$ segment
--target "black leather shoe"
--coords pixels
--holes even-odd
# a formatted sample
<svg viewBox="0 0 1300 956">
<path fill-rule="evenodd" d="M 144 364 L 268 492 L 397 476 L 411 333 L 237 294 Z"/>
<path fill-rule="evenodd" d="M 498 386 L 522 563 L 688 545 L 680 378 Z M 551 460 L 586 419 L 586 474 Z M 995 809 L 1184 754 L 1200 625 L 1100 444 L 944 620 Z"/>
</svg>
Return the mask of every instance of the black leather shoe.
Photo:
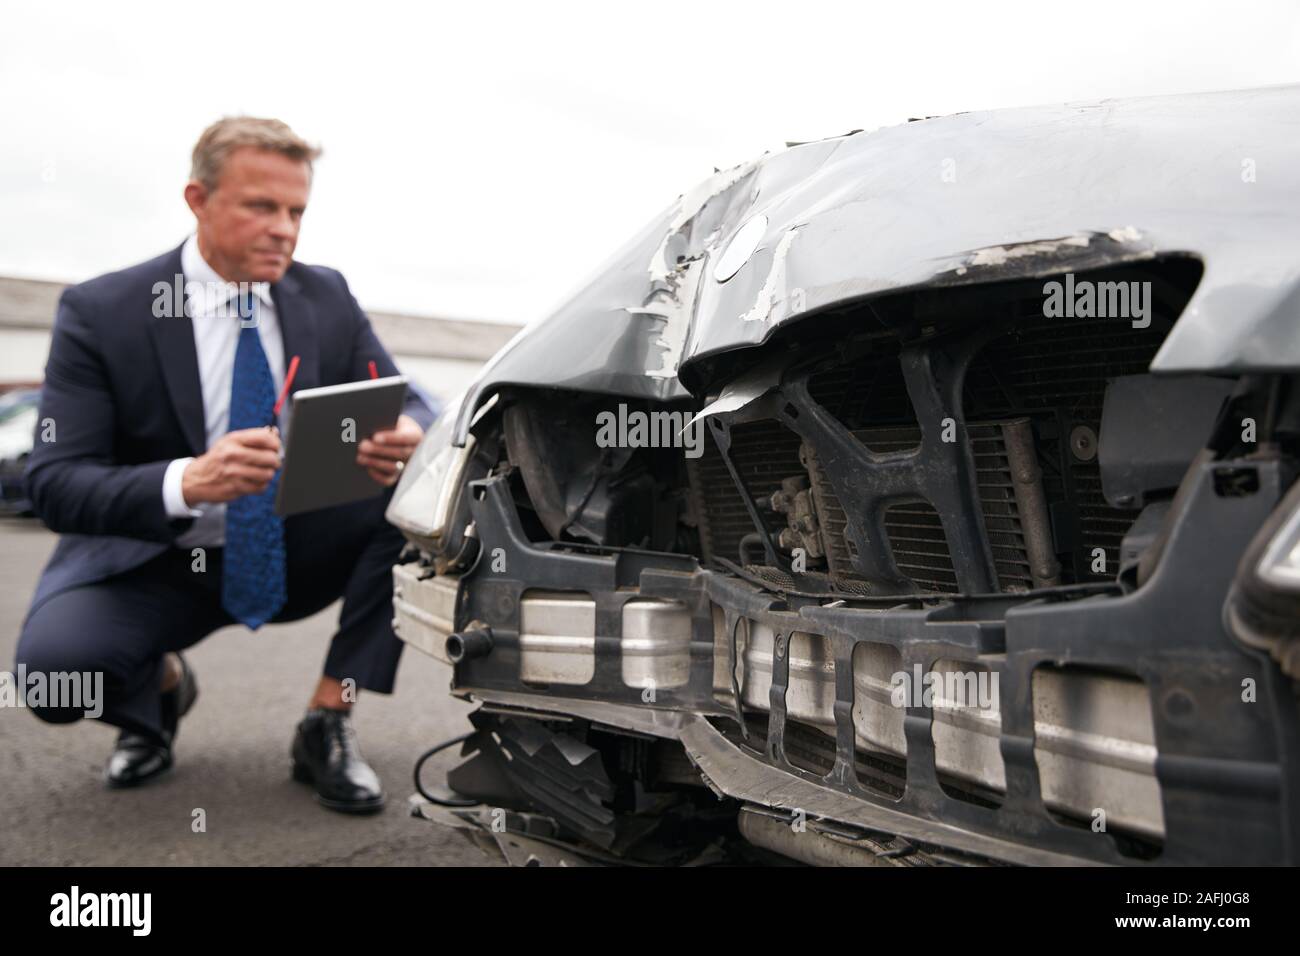
<svg viewBox="0 0 1300 956">
<path fill-rule="evenodd" d="M 295 780 L 315 785 L 317 802 L 330 809 L 350 813 L 374 813 L 384 808 L 385 798 L 378 776 L 361 756 L 354 729 L 347 711 L 316 708 L 310 710 L 298 726 L 291 752 L 293 763 L 292 775 Z"/>
<path fill-rule="evenodd" d="M 161 736 L 122 730 L 106 767 L 105 780 L 111 788 L 126 788 L 136 786 L 160 774 L 172 766 L 172 749 L 181 717 L 188 713 L 193 706 L 198 694 L 197 682 L 194 673 L 179 654 L 182 671 L 181 678 L 176 688 L 161 695 L 163 731 Z"/>
</svg>

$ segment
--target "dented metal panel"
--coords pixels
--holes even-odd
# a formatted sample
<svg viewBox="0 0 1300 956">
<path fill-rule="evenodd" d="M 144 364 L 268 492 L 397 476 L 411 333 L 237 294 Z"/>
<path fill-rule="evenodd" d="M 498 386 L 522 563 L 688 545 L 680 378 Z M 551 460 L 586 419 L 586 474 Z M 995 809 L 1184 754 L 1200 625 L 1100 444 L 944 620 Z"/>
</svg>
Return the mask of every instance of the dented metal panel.
<svg viewBox="0 0 1300 956">
<path fill-rule="evenodd" d="M 1115 100 L 952 115 L 801 145 L 719 173 L 682 197 L 629 243 L 563 307 L 521 332 L 484 371 L 462 408 L 457 440 L 463 440 L 473 411 L 497 386 L 515 382 L 659 399 L 685 397 L 691 364 L 704 356 L 760 344 L 778 328 L 840 303 L 908 289 L 1050 275 L 1169 255 L 1195 256 L 1205 264 L 1200 285 L 1151 367 L 1156 372 L 1283 370 L 1300 367 L 1300 233 L 1300 85 L 1253 90 Z M 760 213 L 767 227 L 749 260 L 723 282 L 712 274 L 735 232 Z"/>
</svg>

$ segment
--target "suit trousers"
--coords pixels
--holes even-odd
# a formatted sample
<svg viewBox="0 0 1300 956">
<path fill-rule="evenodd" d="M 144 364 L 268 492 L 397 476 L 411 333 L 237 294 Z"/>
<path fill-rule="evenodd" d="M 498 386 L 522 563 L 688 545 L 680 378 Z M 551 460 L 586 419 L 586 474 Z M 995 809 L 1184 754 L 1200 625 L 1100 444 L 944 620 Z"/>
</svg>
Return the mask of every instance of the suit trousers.
<svg viewBox="0 0 1300 956">
<path fill-rule="evenodd" d="M 139 566 L 110 578 L 56 593 L 27 616 L 18 645 L 17 662 L 28 673 L 103 673 L 103 721 L 127 730 L 157 736 L 162 730 L 161 683 L 164 653 L 184 650 L 219 628 L 236 623 L 221 606 L 223 548 L 207 548 L 198 556 L 189 549 L 174 548 Z M 391 693 L 403 644 L 392 632 L 391 570 L 405 543 L 401 533 L 382 518 L 392 492 L 389 488 L 382 496 L 286 518 L 287 602 L 271 623 L 282 623 L 311 616 L 342 597 L 341 614 L 326 657 L 323 674 L 341 681 L 351 677 L 358 688 Z M 38 717 L 57 724 L 81 719 L 83 709 L 31 707 Z"/>
</svg>

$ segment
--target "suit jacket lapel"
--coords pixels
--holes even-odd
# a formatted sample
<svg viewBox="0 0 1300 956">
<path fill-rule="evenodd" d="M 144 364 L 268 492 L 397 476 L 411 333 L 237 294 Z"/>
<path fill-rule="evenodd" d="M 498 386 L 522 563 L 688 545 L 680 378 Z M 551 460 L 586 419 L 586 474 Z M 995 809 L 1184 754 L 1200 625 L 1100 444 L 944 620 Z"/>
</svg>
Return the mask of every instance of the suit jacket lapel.
<svg viewBox="0 0 1300 956">
<path fill-rule="evenodd" d="M 272 298 L 275 303 L 284 349 L 286 375 L 294 356 L 298 356 L 300 364 L 290 391 L 291 395 L 299 390 L 316 387 L 320 384 L 319 358 L 316 319 L 311 303 L 301 292 L 301 287 L 291 268 L 282 280 L 271 287 Z"/>
<path fill-rule="evenodd" d="M 165 282 L 178 302 L 179 314 L 151 318 L 151 328 L 168 394 L 191 453 L 197 457 L 207 449 L 205 415 L 192 320 L 183 310 L 184 301 L 180 246 L 168 259 L 168 274 L 157 281 Z M 286 371 L 293 356 L 298 355 L 300 362 L 290 394 L 302 389 L 316 387 L 320 382 L 319 358 L 315 316 L 310 302 L 302 295 L 299 281 L 290 273 L 271 288 L 284 345 Z"/>
<path fill-rule="evenodd" d="M 171 290 L 168 295 L 174 308 L 166 310 L 165 315 L 151 317 L 151 329 L 168 394 L 191 453 L 197 456 L 206 451 L 205 417 L 192 320 L 184 311 L 184 297 L 180 247 L 168 259 L 169 273 L 158 278 Z"/>
</svg>

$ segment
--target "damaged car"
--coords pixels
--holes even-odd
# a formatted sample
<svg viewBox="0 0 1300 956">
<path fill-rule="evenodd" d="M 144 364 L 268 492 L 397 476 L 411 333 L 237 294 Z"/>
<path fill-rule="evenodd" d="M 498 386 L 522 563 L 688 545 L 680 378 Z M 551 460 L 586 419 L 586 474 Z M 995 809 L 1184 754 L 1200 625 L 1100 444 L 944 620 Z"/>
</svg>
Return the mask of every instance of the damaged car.
<svg viewBox="0 0 1300 956">
<path fill-rule="evenodd" d="M 430 432 L 402 477 L 387 514 L 411 543 L 394 571 L 394 626 L 403 641 L 452 665 L 451 693 L 478 704 L 445 786 L 419 786 L 416 813 L 457 828 L 514 864 L 683 864 L 755 862 L 906 866 L 954 864 L 1297 864 L 1300 856 L 1300 257 L 1300 86 L 959 114 L 797 145 L 711 176 L 643 229 L 568 303 L 515 336 Z"/>
</svg>

